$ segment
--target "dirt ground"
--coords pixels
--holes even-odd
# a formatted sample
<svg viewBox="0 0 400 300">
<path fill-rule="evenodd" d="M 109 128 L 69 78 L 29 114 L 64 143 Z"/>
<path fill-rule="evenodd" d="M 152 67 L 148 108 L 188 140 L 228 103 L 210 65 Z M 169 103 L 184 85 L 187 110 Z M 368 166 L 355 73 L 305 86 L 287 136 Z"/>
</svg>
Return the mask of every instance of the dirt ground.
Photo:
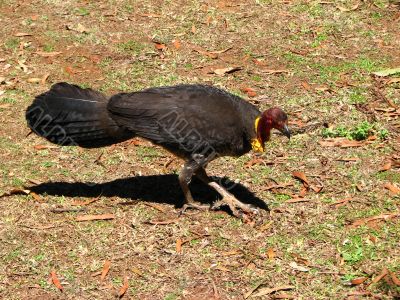
<svg viewBox="0 0 400 300">
<path fill-rule="evenodd" d="M 0 299 L 13 299 L 181 299 L 400 299 L 400 74 L 393 71 L 385 77 L 371 73 L 400 67 L 400 9 L 395 1 L 277 1 L 273 0 L 237 1 L 65 1 L 53 0 L 23 1 L 1 0 L 0 5 L 0 196 Z M 233 193 L 240 199 L 265 208 L 255 220 L 238 220 L 228 210 L 179 213 L 183 198 L 176 178 L 183 162 L 147 141 L 136 139 L 106 148 L 89 150 L 55 146 L 29 132 L 24 114 L 34 97 L 60 80 L 100 90 L 107 94 L 182 83 L 213 84 L 243 97 L 263 109 L 276 104 L 287 110 L 294 135 L 290 141 L 275 133 L 264 154 L 250 153 L 239 158 L 220 158 L 208 166 L 208 173 L 227 184 L 236 183 Z M 218 195 L 195 180 L 190 186 L 195 198 L 204 203 L 216 202 Z M 99 215 L 106 220 L 90 219 Z"/>
</svg>

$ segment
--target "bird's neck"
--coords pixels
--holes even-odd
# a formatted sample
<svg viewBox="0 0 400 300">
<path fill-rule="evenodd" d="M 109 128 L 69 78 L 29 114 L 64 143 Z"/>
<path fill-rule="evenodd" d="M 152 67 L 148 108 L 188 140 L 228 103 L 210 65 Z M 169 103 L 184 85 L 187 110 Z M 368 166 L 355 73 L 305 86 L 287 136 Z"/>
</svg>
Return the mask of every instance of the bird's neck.
<svg viewBox="0 0 400 300">
<path fill-rule="evenodd" d="M 257 117 L 254 122 L 254 126 L 255 130 L 256 138 L 253 139 L 251 143 L 252 147 L 253 150 L 257 152 L 264 152 L 264 145 L 270 138 L 272 126 L 271 127 L 271 122 L 269 122 L 267 118 L 263 115 L 261 117 Z"/>
</svg>

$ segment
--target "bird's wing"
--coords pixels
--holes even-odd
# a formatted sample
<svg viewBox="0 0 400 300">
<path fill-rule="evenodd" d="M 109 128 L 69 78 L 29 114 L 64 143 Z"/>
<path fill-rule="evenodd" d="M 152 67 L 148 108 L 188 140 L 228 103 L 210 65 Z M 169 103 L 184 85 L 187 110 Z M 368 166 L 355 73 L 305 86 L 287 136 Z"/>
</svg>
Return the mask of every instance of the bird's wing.
<svg viewBox="0 0 400 300">
<path fill-rule="evenodd" d="M 138 135 L 160 144 L 177 144 L 186 149 L 191 149 L 200 143 L 204 142 L 216 147 L 222 146 L 228 142 L 233 142 L 236 137 L 243 138 L 239 132 L 241 125 L 241 120 L 235 96 L 214 88 L 202 86 L 178 86 L 172 87 L 155 88 L 133 93 L 114 95 L 110 100 L 108 107 L 113 119 L 119 124 L 133 131 Z"/>
</svg>

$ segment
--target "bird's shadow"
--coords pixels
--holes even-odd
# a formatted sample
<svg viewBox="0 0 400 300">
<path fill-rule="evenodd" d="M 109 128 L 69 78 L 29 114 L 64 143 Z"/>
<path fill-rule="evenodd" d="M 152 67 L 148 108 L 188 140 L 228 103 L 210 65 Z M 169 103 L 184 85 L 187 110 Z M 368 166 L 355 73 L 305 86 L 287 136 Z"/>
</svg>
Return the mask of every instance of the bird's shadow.
<svg viewBox="0 0 400 300">
<path fill-rule="evenodd" d="M 176 207 L 181 207 L 184 201 L 184 197 L 178 182 L 178 176 L 174 174 L 160 175 L 140 176 L 118 179 L 108 182 L 93 184 L 78 182 L 71 183 L 67 182 L 48 182 L 29 187 L 30 190 L 38 194 L 44 194 L 57 196 L 78 197 L 96 197 L 100 195 L 107 197 L 114 197 L 114 196 L 131 200 L 139 200 L 149 202 L 172 204 Z M 257 197 L 245 187 L 239 183 L 235 183 L 226 178 L 213 177 L 213 179 L 226 188 L 242 202 L 252 204 L 253 206 L 269 211 L 268 207 L 264 201 Z M 198 180 L 194 178 L 190 186 L 191 191 L 194 199 L 202 203 L 211 203 L 221 198 L 217 192 Z"/>
</svg>

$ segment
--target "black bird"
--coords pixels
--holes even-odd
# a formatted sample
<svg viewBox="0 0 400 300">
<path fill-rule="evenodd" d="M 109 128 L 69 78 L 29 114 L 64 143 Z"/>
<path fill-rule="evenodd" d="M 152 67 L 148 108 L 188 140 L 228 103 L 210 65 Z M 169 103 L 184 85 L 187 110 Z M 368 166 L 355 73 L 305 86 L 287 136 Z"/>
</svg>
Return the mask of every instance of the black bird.
<svg viewBox="0 0 400 300">
<path fill-rule="evenodd" d="M 144 138 L 164 148 L 186 161 L 179 175 L 179 182 L 185 197 L 185 207 L 202 207 L 194 202 L 188 185 L 194 175 L 217 191 L 223 198 L 212 207 L 219 207 L 225 202 L 236 216 L 240 215 L 238 209 L 246 213 L 257 212 L 252 206 L 242 203 L 224 188 L 209 178 L 204 169 L 210 161 L 221 156 L 240 156 L 252 150 L 264 152 L 264 143 L 270 139 L 271 131 L 274 127 L 290 139 L 290 133 L 287 123 L 287 115 L 278 107 L 271 108 L 261 113 L 256 107 L 237 96 L 215 87 L 203 85 L 182 85 L 152 88 L 130 93 L 121 93 L 108 97 L 101 93 L 88 88 L 84 89 L 67 83 L 57 83 L 48 91 L 36 97 L 26 112 L 27 125 L 37 134 L 56 144 L 63 145 L 75 145 L 87 148 L 95 148 L 110 145 L 127 140 L 136 136 Z"/>
</svg>

